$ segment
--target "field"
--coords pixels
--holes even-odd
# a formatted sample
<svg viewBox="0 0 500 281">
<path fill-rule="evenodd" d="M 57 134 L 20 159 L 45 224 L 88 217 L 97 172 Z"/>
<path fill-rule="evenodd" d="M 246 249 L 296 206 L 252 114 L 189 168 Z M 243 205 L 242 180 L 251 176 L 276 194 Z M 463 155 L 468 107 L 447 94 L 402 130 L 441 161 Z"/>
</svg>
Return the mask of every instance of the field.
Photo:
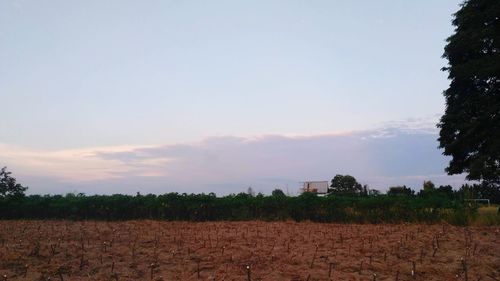
<svg viewBox="0 0 500 281">
<path fill-rule="evenodd" d="M 500 227 L 457 227 L 445 224 L 440 225 L 406 224 L 388 225 L 324 224 L 305 222 L 205 222 L 201 223 L 181 222 L 167 222 L 142 220 L 121 222 L 71 221 L 0 221 L 0 280 L 79 280 L 324 280 L 500 280 Z"/>
</svg>

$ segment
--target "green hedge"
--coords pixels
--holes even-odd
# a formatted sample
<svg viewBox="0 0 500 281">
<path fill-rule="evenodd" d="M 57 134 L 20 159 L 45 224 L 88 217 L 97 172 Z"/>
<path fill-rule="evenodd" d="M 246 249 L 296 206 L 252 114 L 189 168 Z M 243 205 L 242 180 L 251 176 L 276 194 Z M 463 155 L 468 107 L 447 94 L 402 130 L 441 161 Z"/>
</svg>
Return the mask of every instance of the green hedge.
<svg viewBox="0 0 500 281">
<path fill-rule="evenodd" d="M 69 194 L 65 196 L 58 195 L 48 196 L 33 195 L 22 198 L 12 199 L 4 198 L 0 199 L 0 219 L 87 219 L 110 220 L 149 219 L 199 221 L 232 220 L 284 220 L 291 219 L 297 221 L 309 220 L 318 222 L 367 223 L 428 222 L 438 222 L 444 219 L 452 223 L 461 224 L 466 223 L 469 212 L 460 202 L 444 197 L 425 198 L 414 196 L 330 196 L 320 197 L 308 192 L 297 197 L 252 195 L 242 193 L 218 198 L 213 194 L 185 194 L 171 193 L 162 195 L 102 195 L 89 196 Z"/>
</svg>

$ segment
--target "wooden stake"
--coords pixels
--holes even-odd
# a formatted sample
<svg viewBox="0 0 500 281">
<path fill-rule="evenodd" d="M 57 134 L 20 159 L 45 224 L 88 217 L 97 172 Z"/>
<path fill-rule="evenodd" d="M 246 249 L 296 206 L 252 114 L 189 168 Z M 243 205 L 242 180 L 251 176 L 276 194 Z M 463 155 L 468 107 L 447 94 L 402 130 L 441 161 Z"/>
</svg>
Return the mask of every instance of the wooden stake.
<svg viewBox="0 0 500 281">
<path fill-rule="evenodd" d="M 463 257 L 461 260 L 461 261 L 465 277 L 465 281 L 468 281 L 468 271 L 466 261 Z"/>
<path fill-rule="evenodd" d="M 201 261 L 197 260 L 197 277 L 199 280 L 200 276 L 200 262 Z"/>
<path fill-rule="evenodd" d="M 247 281 L 251 281 L 251 272 L 250 265 L 248 265 L 246 266 L 247 272 Z"/>
<path fill-rule="evenodd" d="M 412 261 L 412 270 L 411 274 L 414 280 L 416 277 L 416 266 L 415 261 Z"/>
</svg>

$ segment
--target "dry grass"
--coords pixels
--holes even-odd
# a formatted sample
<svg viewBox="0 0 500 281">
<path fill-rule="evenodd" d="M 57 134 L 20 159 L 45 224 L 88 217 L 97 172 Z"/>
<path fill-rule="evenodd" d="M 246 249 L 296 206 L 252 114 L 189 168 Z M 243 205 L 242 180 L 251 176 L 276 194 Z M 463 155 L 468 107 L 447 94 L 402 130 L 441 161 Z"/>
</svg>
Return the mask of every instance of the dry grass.
<svg viewBox="0 0 500 281">
<path fill-rule="evenodd" d="M 494 205 L 493 205 L 489 207 L 485 206 L 478 208 L 477 214 L 475 215 L 470 223 L 471 225 L 482 226 L 500 226 L 500 214 L 498 211 L 499 207 Z"/>
<path fill-rule="evenodd" d="M 481 214 L 485 214 L 494 215 L 498 214 L 499 206 L 495 205 L 490 205 L 492 206 L 485 206 L 478 208 L 478 213 Z"/>
</svg>

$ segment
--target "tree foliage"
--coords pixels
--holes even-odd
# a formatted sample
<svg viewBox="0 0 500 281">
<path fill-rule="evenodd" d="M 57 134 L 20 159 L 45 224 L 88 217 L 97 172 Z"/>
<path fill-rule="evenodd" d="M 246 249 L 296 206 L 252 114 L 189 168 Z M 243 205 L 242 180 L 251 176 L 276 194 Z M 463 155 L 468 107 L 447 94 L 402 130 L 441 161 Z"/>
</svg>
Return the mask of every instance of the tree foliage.
<svg viewBox="0 0 500 281">
<path fill-rule="evenodd" d="M 409 196 L 414 195 L 415 191 L 410 188 L 404 185 L 402 186 L 398 186 L 390 187 L 387 193 L 388 195 L 393 196 Z"/>
<path fill-rule="evenodd" d="M 348 195 L 318 196 L 313 193 L 307 192 L 297 196 L 251 196 L 246 193 L 234 194 L 222 197 L 217 197 L 211 194 L 185 194 L 171 193 L 160 195 L 149 194 L 145 195 L 98 195 L 88 196 L 83 194 L 51 195 L 29 195 L 20 200 L 15 200 L 11 198 L 0 198 L 0 219 L 89 219 L 112 220 L 150 219 L 196 221 L 239 220 L 293 220 L 297 221 L 308 220 L 319 222 L 387 223 L 406 222 L 435 222 L 451 219 L 450 214 L 461 213 L 464 205 L 455 200 L 443 198 L 436 200 L 414 196 L 352 196 Z"/>
<path fill-rule="evenodd" d="M 278 189 L 274 189 L 272 192 L 272 196 L 277 197 L 286 197 L 285 193 L 280 189 L 276 188 Z"/>
<path fill-rule="evenodd" d="M 467 0 L 454 16 L 455 33 L 447 39 L 443 57 L 448 60 L 448 66 L 442 69 L 449 73 L 450 87 L 443 92 L 446 100 L 446 110 L 439 123 L 440 133 L 439 137 L 440 147 L 444 149 L 444 154 L 452 157 L 446 170 L 448 174 L 457 174 L 466 173 L 469 180 L 480 180 L 492 184 L 500 185 L 500 0 Z"/>
<path fill-rule="evenodd" d="M 430 181 L 424 181 L 423 184 L 423 190 L 428 191 L 434 190 L 435 189 L 435 185 L 432 181 L 428 180 Z"/>
<path fill-rule="evenodd" d="M 338 194 L 359 194 L 363 192 L 363 186 L 359 183 L 357 181 L 353 176 L 347 175 L 341 175 L 337 174 L 331 181 L 330 190 L 329 188 L 329 193 Z"/>
<path fill-rule="evenodd" d="M 15 181 L 17 179 L 11 176 L 12 173 L 7 171 L 7 167 L 3 167 L 0 171 L 0 197 L 11 197 L 18 198 L 24 196 L 24 192 L 26 191 L 28 187 L 23 186 Z"/>
<path fill-rule="evenodd" d="M 473 185 L 467 184 L 463 185 L 457 192 L 461 199 L 489 199 L 491 203 L 500 204 L 500 186 L 496 185 L 490 185 L 486 183 L 479 184 L 471 184 Z"/>
</svg>

